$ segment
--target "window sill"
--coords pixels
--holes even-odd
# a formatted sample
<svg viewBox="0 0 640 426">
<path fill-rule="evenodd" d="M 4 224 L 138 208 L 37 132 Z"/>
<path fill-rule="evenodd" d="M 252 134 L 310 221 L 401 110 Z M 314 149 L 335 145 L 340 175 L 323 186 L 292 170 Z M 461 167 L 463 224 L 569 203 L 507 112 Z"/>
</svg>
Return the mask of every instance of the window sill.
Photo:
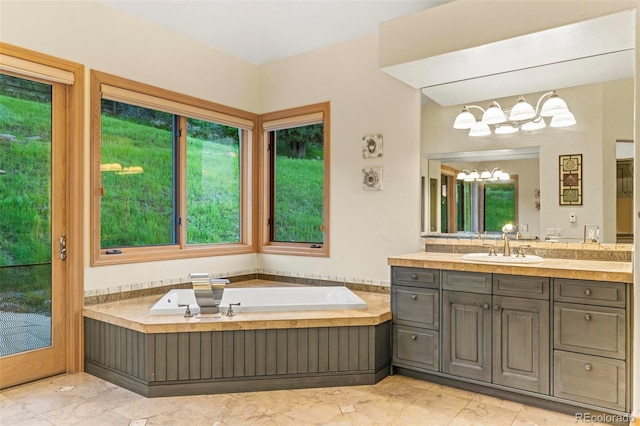
<svg viewBox="0 0 640 426">
<path fill-rule="evenodd" d="M 318 257 L 329 257 L 329 249 L 327 244 L 323 244 L 316 248 L 311 248 L 310 244 L 284 243 L 274 243 L 266 244 L 260 247 L 259 252 L 266 254 L 291 255 L 299 256 Z"/>
<path fill-rule="evenodd" d="M 107 254 L 107 250 L 101 250 L 92 257 L 91 266 L 102 266 L 124 264 L 139 263 L 155 261 L 177 260 L 191 258 L 220 256 L 256 253 L 255 246 L 242 244 L 223 244 L 225 245 L 207 246 L 192 246 L 182 249 L 178 246 L 168 246 L 137 248 L 118 248 L 119 253 L 111 254 Z"/>
</svg>

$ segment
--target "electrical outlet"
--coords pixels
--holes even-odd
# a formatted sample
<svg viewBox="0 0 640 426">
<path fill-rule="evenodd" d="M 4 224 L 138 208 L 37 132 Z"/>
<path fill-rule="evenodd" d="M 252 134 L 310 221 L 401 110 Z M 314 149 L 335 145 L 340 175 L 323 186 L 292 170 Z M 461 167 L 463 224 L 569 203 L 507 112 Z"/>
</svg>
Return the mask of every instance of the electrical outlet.
<svg viewBox="0 0 640 426">
<path fill-rule="evenodd" d="M 588 229 L 587 232 L 587 238 L 590 240 L 595 240 L 596 238 L 596 233 L 595 229 Z"/>
</svg>

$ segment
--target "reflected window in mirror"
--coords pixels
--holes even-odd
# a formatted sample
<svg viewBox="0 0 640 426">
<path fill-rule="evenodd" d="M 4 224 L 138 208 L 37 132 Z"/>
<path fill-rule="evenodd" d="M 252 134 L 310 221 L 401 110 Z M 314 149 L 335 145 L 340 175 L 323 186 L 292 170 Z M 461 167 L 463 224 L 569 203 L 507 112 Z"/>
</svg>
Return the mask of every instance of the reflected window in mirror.
<svg viewBox="0 0 640 426">
<path fill-rule="evenodd" d="M 483 232 L 499 232 L 504 224 L 508 223 L 517 224 L 518 186 L 517 176 L 513 176 L 510 180 L 492 182 L 488 181 L 476 181 L 470 182 L 456 181 L 455 200 L 456 222 L 457 231 L 485 233 Z M 452 203 L 447 203 L 452 207 Z"/>
</svg>

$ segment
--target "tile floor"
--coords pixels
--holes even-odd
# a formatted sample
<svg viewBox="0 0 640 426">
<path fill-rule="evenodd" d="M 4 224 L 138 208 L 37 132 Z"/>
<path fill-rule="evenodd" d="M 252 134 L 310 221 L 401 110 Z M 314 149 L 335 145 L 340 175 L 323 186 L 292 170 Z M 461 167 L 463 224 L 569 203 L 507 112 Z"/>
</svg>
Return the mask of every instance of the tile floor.
<svg viewBox="0 0 640 426">
<path fill-rule="evenodd" d="M 59 376 L 0 391 L 0 426 L 78 425 L 105 426 L 125 425 L 134 426 L 157 425 L 221 426 L 226 425 L 492 425 L 576 425 L 574 417 L 495 398 L 397 375 L 388 377 L 375 385 L 191 396 L 185 397 L 146 398 L 88 374 L 82 373 Z"/>
</svg>

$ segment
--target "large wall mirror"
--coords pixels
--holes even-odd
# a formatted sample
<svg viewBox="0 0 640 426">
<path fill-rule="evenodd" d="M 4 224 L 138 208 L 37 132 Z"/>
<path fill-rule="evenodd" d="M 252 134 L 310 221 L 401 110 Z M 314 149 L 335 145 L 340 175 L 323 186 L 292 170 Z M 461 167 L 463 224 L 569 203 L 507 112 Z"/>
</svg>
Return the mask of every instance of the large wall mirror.
<svg viewBox="0 0 640 426">
<path fill-rule="evenodd" d="M 454 82 L 423 89 L 421 175 L 431 183 L 423 186 L 423 234 L 473 234 L 494 232 L 496 221 L 513 221 L 525 236 L 551 241 L 579 242 L 585 239 L 585 229 L 598 228 L 597 241 L 603 243 L 631 243 L 633 239 L 632 195 L 634 114 L 633 37 L 630 47 L 610 54 L 605 52 L 591 60 L 600 60 L 602 65 L 596 67 L 576 60 L 568 61 L 573 68 L 556 74 L 552 68 L 527 69 L 524 77 L 518 72 L 499 73 L 489 78 L 479 77 L 476 81 Z M 472 137 L 467 130 L 453 129 L 454 120 L 465 105 L 474 104 L 486 109 L 494 99 L 504 109 L 511 108 L 521 95 L 534 106 L 545 93 L 553 90 L 565 100 L 575 117 L 576 125 L 560 128 L 545 127 L 541 129 Z M 568 204 L 561 196 L 561 156 L 581 154 L 581 197 L 578 203 Z M 460 171 L 490 172 L 496 169 L 507 172 L 511 178 L 503 184 L 480 180 L 472 184 L 460 182 L 457 178 Z M 620 34 L 633 34 L 633 14 L 623 13 L 598 19 L 597 24 Z M 591 25 L 590 21 L 578 28 L 583 31 Z M 582 43 L 578 30 L 574 42 Z M 485 49 L 483 53 L 487 56 L 493 51 Z"/>
</svg>

